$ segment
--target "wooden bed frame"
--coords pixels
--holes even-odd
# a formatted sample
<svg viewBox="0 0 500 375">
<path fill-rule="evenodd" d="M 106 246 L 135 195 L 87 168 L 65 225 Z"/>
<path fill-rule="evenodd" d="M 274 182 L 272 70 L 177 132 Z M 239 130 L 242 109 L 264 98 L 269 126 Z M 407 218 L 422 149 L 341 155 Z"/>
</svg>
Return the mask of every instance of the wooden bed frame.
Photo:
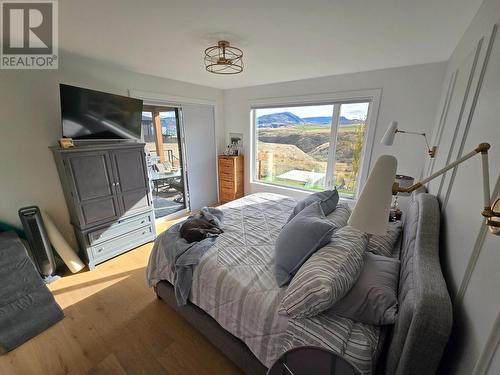
<svg viewBox="0 0 500 375">
<path fill-rule="evenodd" d="M 374 373 L 391 375 L 432 374 L 436 372 L 451 331 L 452 321 L 452 307 L 440 266 L 439 253 L 439 227 L 440 221 L 439 206 L 435 196 L 425 193 L 414 192 L 409 207 L 403 219 L 403 231 L 400 252 L 401 267 L 398 296 L 399 302 L 398 318 L 394 326 L 389 329 Z M 230 359 L 247 374 L 265 374 L 268 370 L 251 352 L 243 342 L 225 330 L 211 317 L 201 309 L 189 302 L 186 306 L 177 306 L 172 285 L 166 281 L 160 281 L 154 289 L 158 297 L 174 309 L 203 334 Z"/>
</svg>

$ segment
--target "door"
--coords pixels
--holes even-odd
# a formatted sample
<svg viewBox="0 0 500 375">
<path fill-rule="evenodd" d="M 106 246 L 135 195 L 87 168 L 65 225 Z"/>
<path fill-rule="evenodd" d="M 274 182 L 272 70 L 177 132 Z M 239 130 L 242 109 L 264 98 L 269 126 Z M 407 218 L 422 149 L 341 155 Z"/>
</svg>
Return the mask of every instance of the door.
<svg viewBox="0 0 500 375">
<path fill-rule="evenodd" d="M 217 161 L 215 135 L 215 130 L 214 107 L 207 105 L 198 105 L 191 104 L 182 106 L 182 114 L 184 126 L 186 143 L 187 173 L 191 210 L 195 210 L 205 206 L 213 204 L 217 202 Z"/>
<path fill-rule="evenodd" d="M 182 130 L 178 108 L 146 105 L 143 109 L 142 120 L 142 136 L 146 146 L 147 162 L 151 185 L 153 204 L 156 218 L 166 217 L 186 209 L 187 205 L 187 190 L 185 184 L 185 170 L 183 154 Z"/>
<path fill-rule="evenodd" d="M 82 229 L 108 222 L 119 217 L 120 212 L 115 193 L 114 181 L 109 154 L 105 151 L 91 151 L 87 152 L 77 152 L 63 156 L 63 160 L 69 179 L 71 187 L 71 193 L 74 199 L 79 223 L 75 223 Z"/>
<path fill-rule="evenodd" d="M 147 178 L 147 174 L 144 156 L 144 151 L 141 146 L 140 148 L 128 148 L 120 150 L 114 150 L 110 152 L 112 160 L 113 170 L 117 197 L 120 209 L 121 216 L 125 216 L 141 212 L 149 208 L 151 204 L 148 192 Z"/>
</svg>

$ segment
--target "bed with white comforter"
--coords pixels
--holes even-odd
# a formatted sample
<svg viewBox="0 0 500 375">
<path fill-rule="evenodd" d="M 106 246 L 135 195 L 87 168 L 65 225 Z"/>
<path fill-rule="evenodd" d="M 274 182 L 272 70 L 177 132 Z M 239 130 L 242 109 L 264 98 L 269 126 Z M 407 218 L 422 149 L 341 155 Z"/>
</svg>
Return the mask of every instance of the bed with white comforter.
<svg viewBox="0 0 500 375">
<path fill-rule="evenodd" d="M 253 353 L 266 367 L 270 367 L 284 352 L 294 347 L 306 345 L 313 345 L 325 347 L 337 353 L 348 361 L 363 374 L 370 374 L 378 353 L 381 330 L 377 327 L 360 323 L 326 312 L 311 318 L 294 319 L 278 314 L 279 306 L 287 287 L 278 288 L 275 277 L 273 260 L 275 240 L 297 202 L 289 197 L 268 193 L 257 193 L 219 207 L 224 213 L 224 232 L 202 258 L 193 274 L 192 288 L 189 300 L 210 315 L 226 330 L 243 341 Z M 161 280 L 174 281 L 173 275 L 167 262 L 160 235 L 155 243 L 150 259 L 147 274 L 150 285 L 154 285 Z M 348 211 L 345 206 L 339 205 L 338 209 Z"/>
</svg>

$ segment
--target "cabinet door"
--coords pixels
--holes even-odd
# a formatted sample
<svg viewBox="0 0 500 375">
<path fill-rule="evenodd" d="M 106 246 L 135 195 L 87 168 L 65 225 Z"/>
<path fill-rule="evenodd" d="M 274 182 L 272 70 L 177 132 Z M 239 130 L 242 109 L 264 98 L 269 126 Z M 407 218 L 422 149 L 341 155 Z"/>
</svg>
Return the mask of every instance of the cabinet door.
<svg viewBox="0 0 500 375">
<path fill-rule="evenodd" d="M 113 175 L 109 156 L 106 151 L 93 151 L 91 152 L 80 152 L 64 156 L 64 164 L 70 181 L 71 189 L 71 194 L 74 201 L 79 222 L 78 226 L 82 229 L 107 222 L 119 218 L 119 212 L 118 203 L 115 195 Z"/>
<path fill-rule="evenodd" d="M 151 205 L 149 193 L 149 187 L 146 167 L 144 155 L 144 150 L 141 148 L 135 148 L 131 149 L 117 150 L 111 152 L 111 155 L 117 191 L 117 196 L 120 207 L 121 215 L 127 215 L 136 213 L 148 209 Z"/>
</svg>

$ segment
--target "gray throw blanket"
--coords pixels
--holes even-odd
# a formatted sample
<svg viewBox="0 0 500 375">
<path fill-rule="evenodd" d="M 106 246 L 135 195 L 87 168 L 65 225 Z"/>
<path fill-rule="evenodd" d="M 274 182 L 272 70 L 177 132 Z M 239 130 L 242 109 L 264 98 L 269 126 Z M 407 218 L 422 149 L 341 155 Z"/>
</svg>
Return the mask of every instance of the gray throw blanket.
<svg viewBox="0 0 500 375">
<path fill-rule="evenodd" d="M 166 231 L 159 235 L 155 242 L 152 252 L 152 257 L 159 251 L 164 253 L 167 263 L 174 275 L 174 283 L 176 299 L 179 306 L 186 304 L 191 288 L 194 268 L 208 249 L 215 243 L 216 236 L 210 236 L 199 242 L 188 243 L 185 239 L 180 237 L 180 228 L 186 221 L 182 221 L 173 225 Z M 223 213 L 220 209 L 207 207 L 203 207 L 197 214 L 191 216 L 186 220 L 195 219 L 202 219 L 213 222 L 216 226 L 222 229 Z M 150 286 L 155 281 L 150 277 L 156 272 L 148 267 L 147 273 Z"/>
</svg>

